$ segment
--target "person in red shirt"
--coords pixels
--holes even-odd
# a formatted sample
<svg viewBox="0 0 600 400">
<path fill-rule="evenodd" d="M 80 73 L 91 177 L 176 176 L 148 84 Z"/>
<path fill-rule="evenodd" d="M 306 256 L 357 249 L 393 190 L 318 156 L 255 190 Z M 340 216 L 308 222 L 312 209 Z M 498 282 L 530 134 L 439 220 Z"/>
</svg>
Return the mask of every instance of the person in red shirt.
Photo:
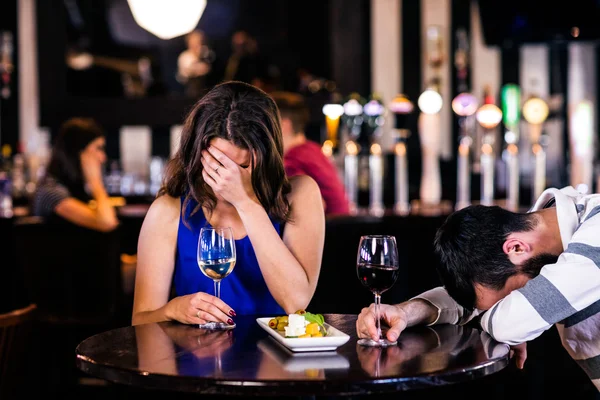
<svg viewBox="0 0 600 400">
<path fill-rule="evenodd" d="M 309 118 L 309 111 L 303 97 L 299 94 L 288 92 L 271 92 L 271 96 L 275 101 L 280 111 L 284 151 L 284 165 L 287 176 L 307 175 L 313 178 L 319 186 L 323 200 L 326 216 L 339 215 L 346 215 L 350 213 L 350 208 L 344 185 L 333 162 L 323 154 L 319 144 L 306 138 L 304 130 Z"/>
</svg>

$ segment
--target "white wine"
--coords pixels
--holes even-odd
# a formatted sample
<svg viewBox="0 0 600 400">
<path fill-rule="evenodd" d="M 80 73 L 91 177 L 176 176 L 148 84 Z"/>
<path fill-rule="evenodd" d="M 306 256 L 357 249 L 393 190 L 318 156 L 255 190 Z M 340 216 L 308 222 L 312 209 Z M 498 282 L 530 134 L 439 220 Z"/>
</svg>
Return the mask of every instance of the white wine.
<svg viewBox="0 0 600 400">
<path fill-rule="evenodd" d="M 211 279 L 216 280 L 222 280 L 232 272 L 234 268 L 236 260 L 234 256 L 233 258 L 228 258 L 208 260 L 199 260 L 198 262 L 201 270 L 204 275 Z"/>
</svg>

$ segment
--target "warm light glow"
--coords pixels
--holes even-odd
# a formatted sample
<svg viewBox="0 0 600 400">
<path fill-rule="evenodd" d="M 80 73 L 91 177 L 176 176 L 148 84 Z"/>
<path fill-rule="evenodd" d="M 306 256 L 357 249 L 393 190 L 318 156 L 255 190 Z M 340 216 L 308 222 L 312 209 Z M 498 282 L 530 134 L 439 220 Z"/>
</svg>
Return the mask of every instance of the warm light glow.
<svg viewBox="0 0 600 400">
<path fill-rule="evenodd" d="M 406 154 L 406 147 L 404 143 L 402 142 L 400 142 L 396 144 L 394 150 L 396 155 L 401 156 L 405 156 Z"/>
<path fill-rule="evenodd" d="M 540 98 L 536 97 L 532 97 L 525 102 L 523 106 L 523 115 L 527 122 L 534 124 L 541 124 L 545 121 L 548 116 L 549 112 L 548 106 L 546 102 Z"/>
<path fill-rule="evenodd" d="M 516 143 L 517 141 L 517 134 L 511 131 L 506 131 L 505 136 L 504 134 L 504 139 L 506 142 L 507 143 Z"/>
<path fill-rule="evenodd" d="M 166 40 L 174 38 L 188 33 L 196 28 L 206 6 L 206 0 L 128 0 L 129 7 L 136 22 L 139 26 L 160 38 Z"/>
<path fill-rule="evenodd" d="M 488 143 L 484 144 L 483 144 L 481 149 L 482 153 L 487 154 L 485 155 L 490 155 L 493 153 L 493 149 L 491 145 Z"/>
<path fill-rule="evenodd" d="M 436 91 L 431 89 L 427 89 L 420 95 L 418 101 L 418 105 L 421 111 L 426 114 L 434 114 L 438 113 L 441 109 L 443 104 L 443 100 L 440 94 Z"/>
<path fill-rule="evenodd" d="M 384 106 L 381 103 L 376 100 L 372 100 L 365 104 L 365 105 L 363 109 L 365 114 L 369 116 L 378 116 L 383 114 L 385 110 Z"/>
<path fill-rule="evenodd" d="M 333 148 L 334 146 L 332 141 L 330 140 L 325 140 L 322 146 L 322 152 L 325 156 L 330 157 L 333 155 Z"/>
<path fill-rule="evenodd" d="M 507 147 L 507 152 L 511 154 L 512 155 L 517 155 L 518 153 L 518 147 L 514 144 L 509 144 Z"/>
<path fill-rule="evenodd" d="M 460 156 L 464 156 L 465 157 L 469 155 L 469 146 L 466 144 L 460 144 L 458 150 Z"/>
<path fill-rule="evenodd" d="M 414 105 L 406 96 L 402 95 L 398 95 L 393 99 L 389 105 L 389 108 L 391 112 L 399 114 L 407 114 L 411 113 L 414 109 Z"/>
<path fill-rule="evenodd" d="M 343 105 L 343 109 L 345 114 L 349 116 L 357 116 L 362 114 L 363 110 L 363 108 L 361 104 L 355 99 L 351 99 Z"/>
<path fill-rule="evenodd" d="M 377 143 L 375 143 L 371 145 L 370 150 L 371 154 L 377 156 L 381 155 L 381 146 Z"/>
<path fill-rule="evenodd" d="M 358 150 L 358 145 L 353 141 L 348 141 L 346 144 L 346 151 L 348 155 L 350 155 L 354 156 L 358 154 L 359 148 Z"/>
<path fill-rule="evenodd" d="M 461 93 L 454 98 L 452 102 L 452 108 L 455 113 L 460 116 L 470 116 L 474 114 L 477 110 L 478 106 L 478 102 L 475 96 L 470 93 Z"/>
<path fill-rule="evenodd" d="M 332 119 L 340 118 L 342 114 L 343 116 L 344 111 L 344 107 L 342 105 L 338 104 L 327 104 L 323 106 L 322 110 L 323 114 Z"/>
<path fill-rule="evenodd" d="M 537 154 L 543 151 L 543 149 L 541 145 L 537 143 L 536 143 L 532 145 L 532 152 L 533 154 Z"/>
<path fill-rule="evenodd" d="M 575 154 L 580 155 L 591 154 L 593 151 L 593 136 L 594 132 L 593 125 L 593 110 L 592 103 L 588 101 L 583 101 L 578 103 L 570 119 L 570 134 Z"/>
<path fill-rule="evenodd" d="M 500 123 L 502 119 L 502 112 L 496 105 L 492 104 L 485 104 L 479 108 L 476 114 L 476 118 L 481 126 L 487 129 L 492 129 L 496 127 Z"/>
</svg>

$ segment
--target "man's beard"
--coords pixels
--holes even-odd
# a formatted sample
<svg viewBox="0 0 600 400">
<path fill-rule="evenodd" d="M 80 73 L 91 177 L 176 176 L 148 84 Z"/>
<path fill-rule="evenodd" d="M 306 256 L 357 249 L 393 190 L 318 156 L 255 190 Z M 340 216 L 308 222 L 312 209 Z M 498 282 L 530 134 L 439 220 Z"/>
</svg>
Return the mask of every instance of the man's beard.
<svg viewBox="0 0 600 400">
<path fill-rule="evenodd" d="M 526 261 L 519 267 L 519 271 L 525 274 L 531 278 L 538 276 L 542 268 L 546 265 L 551 264 L 555 264 L 557 261 L 559 256 L 548 253 L 542 253 L 538 255 L 533 257 L 532 257 Z"/>
</svg>

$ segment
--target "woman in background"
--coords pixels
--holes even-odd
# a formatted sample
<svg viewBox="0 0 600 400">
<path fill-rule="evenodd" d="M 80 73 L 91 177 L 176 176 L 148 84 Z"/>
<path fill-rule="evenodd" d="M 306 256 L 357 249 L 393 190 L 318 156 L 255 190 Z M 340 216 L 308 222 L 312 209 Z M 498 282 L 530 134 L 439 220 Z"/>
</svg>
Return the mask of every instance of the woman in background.
<svg viewBox="0 0 600 400">
<path fill-rule="evenodd" d="M 72 118 L 62 125 L 53 147 L 50 161 L 45 175 L 40 182 L 33 197 L 32 204 L 32 211 L 34 215 L 49 218 L 57 216 L 71 223 L 87 228 L 104 232 L 114 230 L 118 224 L 115 209 L 111 204 L 103 182 L 102 171 L 102 164 L 106 161 L 104 132 L 92 119 Z M 90 200 L 94 200 L 95 206 L 90 206 Z"/>
<path fill-rule="evenodd" d="M 325 220 L 320 192 L 314 180 L 307 176 L 298 176 L 288 180 L 284 172 L 282 136 L 277 106 L 265 92 L 249 84 L 233 81 L 216 86 L 197 102 L 185 121 L 179 149 L 167 167 L 164 185 L 145 218 L 140 234 L 132 321 L 133 325 L 159 321 L 172 320 L 187 324 L 201 324 L 212 321 L 232 324 L 236 315 L 291 313 L 307 307 L 314 293 L 319 275 L 324 241 Z M 202 274 L 197 264 L 197 245 L 200 229 L 206 226 L 233 228 L 237 255 L 235 270 L 221 282 L 221 300 L 213 295 L 213 281 Z M 176 296 L 171 298 L 172 283 Z"/>
</svg>

